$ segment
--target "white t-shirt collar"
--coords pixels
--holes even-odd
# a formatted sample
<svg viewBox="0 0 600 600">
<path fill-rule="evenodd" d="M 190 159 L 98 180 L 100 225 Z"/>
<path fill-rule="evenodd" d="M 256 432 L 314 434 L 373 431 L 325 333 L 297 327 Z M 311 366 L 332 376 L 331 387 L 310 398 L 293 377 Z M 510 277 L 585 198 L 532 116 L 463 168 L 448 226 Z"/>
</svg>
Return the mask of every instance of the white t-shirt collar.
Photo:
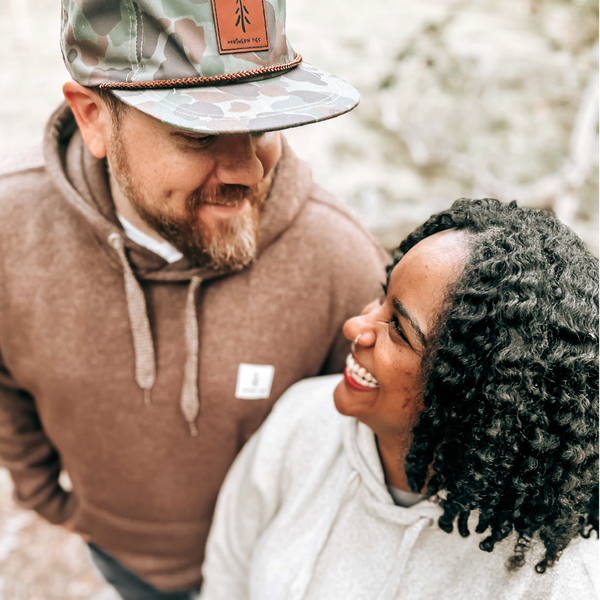
<svg viewBox="0 0 600 600">
<path fill-rule="evenodd" d="M 167 242 L 160 242 L 146 234 L 134 226 L 122 216 L 117 215 L 127 237 L 139 245 L 146 248 L 161 257 L 169 263 L 173 263 L 183 258 L 183 254 L 173 246 Z"/>
</svg>

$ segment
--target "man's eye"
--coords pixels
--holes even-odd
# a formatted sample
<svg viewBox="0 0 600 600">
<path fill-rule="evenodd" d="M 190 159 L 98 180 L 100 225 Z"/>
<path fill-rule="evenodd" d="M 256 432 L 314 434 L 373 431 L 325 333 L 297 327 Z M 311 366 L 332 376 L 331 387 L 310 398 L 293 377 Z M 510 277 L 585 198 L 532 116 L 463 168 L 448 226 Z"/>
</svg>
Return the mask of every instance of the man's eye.
<svg viewBox="0 0 600 600">
<path fill-rule="evenodd" d="M 188 143 L 193 146 L 202 148 L 207 146 L 211 144 L 217 136 L 210 135 L 202 137 L 196 137 L 192 136 L 182 135 L 181 137 Z"/>
</svg>

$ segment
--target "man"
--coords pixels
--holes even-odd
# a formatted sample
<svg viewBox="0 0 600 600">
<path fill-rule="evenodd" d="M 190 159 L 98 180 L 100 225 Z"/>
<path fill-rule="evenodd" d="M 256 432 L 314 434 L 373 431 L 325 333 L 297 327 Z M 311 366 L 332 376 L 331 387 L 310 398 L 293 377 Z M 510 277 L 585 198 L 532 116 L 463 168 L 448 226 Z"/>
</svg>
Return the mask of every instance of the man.
<svg viewBox="0 0 600 600">
<path fill-rule="evenodd" d="M 291 151 L 279 130 L 340 115 L 357 105 L 358 95 L 352 86 L 302 61 L 286 39 L 282 0 L 63 0 L 62 51 L 73 80 L 63 86 L 66 102 L 50 119 L 42 146 L 2 167 L 0 182 L 0 460 L 12 473 L 17 501 L 53 522 L 73 529 L 88 538 L 94 563 L 125 599 L 190 598 L 199 585 L 204 546 L 220 484 L 232 460 L 284 390 L 301 378 L 342 370 L 348 347 L 340 328 L 379 292 L 386 256 L 340 204 L 312 182 L 309 170 Z M 74 489 L 68 493 L 58 481 L 61 468 L 69 473 Z"/>
</svg>

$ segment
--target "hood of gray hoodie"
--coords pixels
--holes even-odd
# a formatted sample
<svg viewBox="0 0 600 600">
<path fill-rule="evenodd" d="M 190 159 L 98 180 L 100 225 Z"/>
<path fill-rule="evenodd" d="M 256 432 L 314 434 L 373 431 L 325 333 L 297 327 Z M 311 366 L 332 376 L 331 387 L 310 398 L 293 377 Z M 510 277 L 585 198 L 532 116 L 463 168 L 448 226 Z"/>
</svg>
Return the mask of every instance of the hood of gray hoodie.
<svg viewBox="0 0 600 600">
<path fill-rule="evenodd" d="M 406 530 L 397 549 L 394 569 L 383 585 L 378 598 L 391 599 L 396 597 L 402 583 L 405 569 L 414 547 L 422 533 L 428 528 L 437 526 L 437 519 L 443 514 L 440 506 L 432 500 L 425 499 L 409 507 L 396 506 L 389 492 L 385 480 L 385 475 L 377 447 L 376 436 L 369 427 L 352 418 L 345 419 L 343 434 L 343 444 L 350 464 L 356 476 L 350 486 L 365 486 L 370 493 L 362 496 L 366 503 L 366 510 L 391 524 L 405 526 Z"/>
</svg>

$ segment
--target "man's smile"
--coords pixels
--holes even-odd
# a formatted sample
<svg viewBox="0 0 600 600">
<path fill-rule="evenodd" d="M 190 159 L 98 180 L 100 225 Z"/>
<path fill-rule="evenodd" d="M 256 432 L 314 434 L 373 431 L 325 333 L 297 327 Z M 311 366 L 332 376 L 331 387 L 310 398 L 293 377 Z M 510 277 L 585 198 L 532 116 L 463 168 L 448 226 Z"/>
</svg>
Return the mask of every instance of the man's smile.
<svg viewBox="0 0 600 600">
<path fill-rule="evenodd" d="M 202 203 L 198 209 L 198 218 L 205 221 L 209 221 L 213 219 L 222 219 L 230 218 L 237 215 L 250 208 L 250 202 L 246 197 L 240 202 L 234 205 L 213 203 Z"/>
</svg>

